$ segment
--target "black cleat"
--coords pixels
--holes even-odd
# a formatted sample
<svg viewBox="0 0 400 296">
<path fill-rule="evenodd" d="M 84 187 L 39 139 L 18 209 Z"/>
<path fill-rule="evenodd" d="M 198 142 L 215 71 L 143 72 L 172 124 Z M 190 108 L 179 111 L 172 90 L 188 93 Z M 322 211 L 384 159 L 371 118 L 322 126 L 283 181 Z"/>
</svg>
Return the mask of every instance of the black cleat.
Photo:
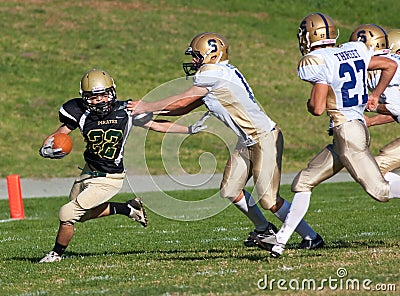
<svg viewBox="0 0 400 296">
<path fill-rule="evenodd" d="M 261 234 L 257 234 L 254 232 L 251 234 L 258 247 L 262 249 L 267 250 L 270 254 L 270 256 L 274 258 L 278 258 L 281 256 L 285 249 L 285 245 L 277 242 L 276 235 L 274 234 L 269 235 Z"/>
<path fill-rule="evenodd" d="M 247 247 L 253 247 L 257 246 L 257 245 L 253 238 L 255 236 L 251 234 L 258 234 L 271 235 L 275 234 L 278 230 L 276 226 L 270 222 L 268 222 L 268 225 L 266 230 L 260 232 L 255 230 L 254 232 L 250 232 L 249 236 L 244 240 L 244 245 Z"/>
<path fill-rule="evenodd" d="M 300 244 L 299 248 L 302 249 L 312 250 L 313 249 L 322 248 L 324 245 L 324 241 L 320 235 L 318 233 L 316 237 L 316 238 L 312 240 L 303 239 L 301 243 Z"/>
<path fill-rule="evenodd" d="M 139 197 L 137 197 L 133 199 L 126 202 L 131 211 L 128 217 L 135 221 L 139 222 L 143 227 L 146 227 L 148 223 L 147 214 L 146 216 L 146 211 Z"/>
</svg>

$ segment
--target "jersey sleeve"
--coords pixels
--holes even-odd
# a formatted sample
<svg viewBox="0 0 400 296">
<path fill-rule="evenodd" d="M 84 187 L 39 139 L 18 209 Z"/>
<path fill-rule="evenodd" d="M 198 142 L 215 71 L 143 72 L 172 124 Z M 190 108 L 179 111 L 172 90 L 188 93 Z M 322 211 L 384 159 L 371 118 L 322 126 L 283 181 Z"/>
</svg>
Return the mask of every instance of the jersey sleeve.
<svg viewBox="0 0 400 296">
<path fill-rule="evenodd" d="M 321 56 L 308 54 L 302 58 L 299 62 L 298 67 L 298 75 L 301 80 L 307 81 L 314 84 L 319 83 L 328 84 L 327 77 L 328 77 L 328 73 L 326 64 L 324 60 Z"/>
<path fill-rule="evenodd" d="M 82 115 L 84 112 L 83 106 L 78 101 L 82 99 L 73 99 L 63 104 L 59 110 L 59 121 L 71 130 L 72 130 L 76 129 L 79 125 L 79 119 Z"/>
</svg>

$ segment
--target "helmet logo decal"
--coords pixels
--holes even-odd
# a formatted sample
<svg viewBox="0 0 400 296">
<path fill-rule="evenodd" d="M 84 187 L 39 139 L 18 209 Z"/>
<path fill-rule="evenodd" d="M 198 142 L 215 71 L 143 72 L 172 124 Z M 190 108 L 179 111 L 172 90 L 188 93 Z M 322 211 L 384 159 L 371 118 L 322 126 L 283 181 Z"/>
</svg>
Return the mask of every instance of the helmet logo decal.
<svg viewBox="0 0 400 296">
<path fill-rule="evenodd" d="M 359 30 L 361 31 L 357 32 L 357 40 L 359 41 L 363 41 L 361 42 L 366 43 L 367 39 L 366 35 L 366 31 L 364 30 Z"/>
<path fill-rule="evenodd" d="M 210 50 L 207 52 L 208 54 L 214 52 L 218 51 L 217 50 L 217 41 L 215 39 L 212 39 L 208 40 L 208 45 L 210 46 Z"/>
</svg>

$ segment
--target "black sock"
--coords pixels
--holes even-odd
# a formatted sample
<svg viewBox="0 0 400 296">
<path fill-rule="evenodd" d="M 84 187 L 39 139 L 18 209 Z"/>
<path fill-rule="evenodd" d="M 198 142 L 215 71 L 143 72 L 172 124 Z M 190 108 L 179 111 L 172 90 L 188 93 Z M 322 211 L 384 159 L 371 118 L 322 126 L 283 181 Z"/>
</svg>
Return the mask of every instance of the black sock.
<svg viewBox="0 0 400 296">
<path fill-rule="evenodd" d="M 56 242 L 54 246 L 53 251 L 57 253 L 58 255 L 62 256 L 65 251 L 67 247 L 68 246 L 63 246 Z"/>
<path fill-rule="evenodd" d="M 110 215 L 119 214 L 126 215 L 127 217 L 130 213 L 130 208 L 126 205 L 128 204 L 124 203 L 110 202 Z"/>
</svg>

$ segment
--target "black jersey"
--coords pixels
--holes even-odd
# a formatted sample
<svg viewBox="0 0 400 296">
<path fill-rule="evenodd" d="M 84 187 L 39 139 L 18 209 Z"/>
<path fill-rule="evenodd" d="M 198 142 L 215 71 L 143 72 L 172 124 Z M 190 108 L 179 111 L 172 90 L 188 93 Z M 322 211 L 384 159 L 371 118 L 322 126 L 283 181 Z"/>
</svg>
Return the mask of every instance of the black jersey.
<svg viewBox="0 0 400 296">
<path fill-rule="evenodd" d="M 107 173 L 122 173 L 124 170 L 123 160 L 124 146 L 132 126 L 132 118 L 126 109 L 126 103 L 129 101 L 117 101 L 111 112 L 107 115 L 101 118 L 97 115 L 92 113 L 84 107 L 82 98 L 75 98 L 64 103 L 59 111 L 59 118 L 60 122 L 66 125 L 69 129 L 73 130 L 79 128 L 86 142 L 86 148 L 84 154 L 84 158 L 88 165 L 94 170 Z"/>
</svg>

